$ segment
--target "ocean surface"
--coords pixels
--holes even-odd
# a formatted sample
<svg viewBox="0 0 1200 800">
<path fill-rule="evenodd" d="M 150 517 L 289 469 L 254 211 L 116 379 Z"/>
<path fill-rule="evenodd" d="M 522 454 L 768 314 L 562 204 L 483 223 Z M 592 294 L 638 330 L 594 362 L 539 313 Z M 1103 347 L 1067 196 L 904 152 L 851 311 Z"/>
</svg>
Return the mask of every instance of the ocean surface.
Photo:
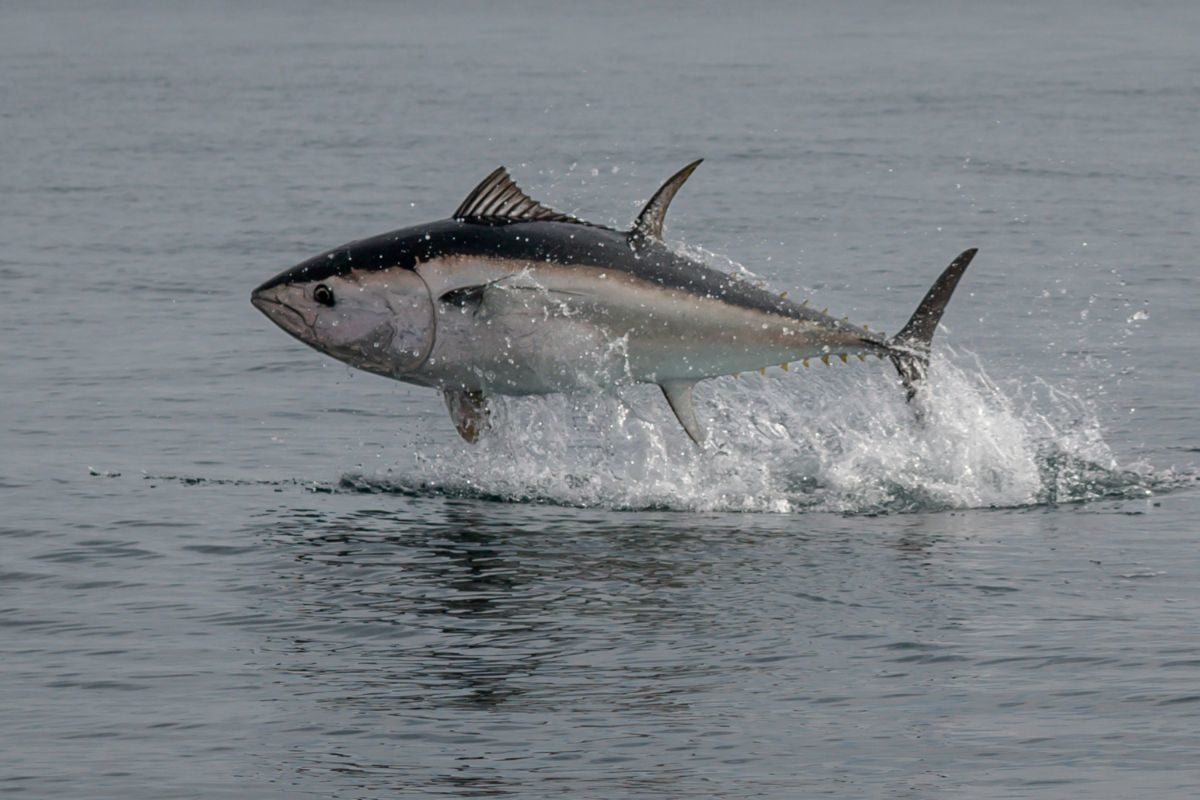
<svg viewBox="0 0 1200 800">
<path fill-rule="evenodd" d="M 1191 798 L 1200 795 L 1200 392 L 1196 362 L 1200 312 L 1200 5 L 1150 3 L 522 4 L 5 2 L 0 21 L 0 796 L 51 798 Z M 249 290 L 280 270 L 341 242 L 444 217 L 499 163 L 537 200 L 592 221 L 625 227 L 665 177 L 698 156 L 707 159 L 673 203 L 666 234 L 674 246 L 875 329 L 898 330 L 940 270 L 965 247 L 980 247 L 936 338 L 929 424 L 914 426 L 885 363 L 830 365 L 706 381 L 696 395 L 713 443 L 693 447 L 653 386 L 618 387 L 602 394 L 500 400 L 495 433 L 474 448 L 459 441 L 436 392 L 352 371 L 286 336 L 248 304 Z"/>
</svg>

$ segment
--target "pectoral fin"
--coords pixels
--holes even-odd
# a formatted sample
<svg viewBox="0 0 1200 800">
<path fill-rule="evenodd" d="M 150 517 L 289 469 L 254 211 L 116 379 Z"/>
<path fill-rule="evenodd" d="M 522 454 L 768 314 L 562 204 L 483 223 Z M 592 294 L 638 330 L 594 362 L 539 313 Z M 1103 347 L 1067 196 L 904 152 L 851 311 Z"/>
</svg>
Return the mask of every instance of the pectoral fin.
<svg viewBox="0 0 1200 800">
<path fill-rule="evenodd" d="M 477 310 L 483 301 L 484 293 L 489 286 L 485 285 L 474 285 L 462 287 L 444 293 L 438 299 L 443 304 L 455 306 L 459 308 Z"/>
<path fill-rule="evenodd" d="M 452 306 L 472 315 L 483 316 L 502 314 L 511 309 L 528 311 L 540 307 L 555 311 L 565 309 L 570 302 L 586 297 L 583 293 L 559 289 L 548 289 L 535 283 L 520 282 L 520 276 L 507 276 L 484 284 L 463 286 L 443 293 L 438 299 L 444 306 Z"/>
<path fill-rule="evenodd" d="M 452 420 L 460 436 L 469 443 L 475 443 L 483 433 L 490 428 L 490 417 L 484 393 L 478 390 L 448 389 L 443 392 L 445 401 Z"/>
<path fill-rule="evenodd" d="M 702 444 L 706 437 L 706 432 L 696 418 L 693 405 L 693 392 L 694 382 L 682 381 L 663 382 L 660 387 L 677 418 L 691 439 L 697 444 Z"/>
</svg>

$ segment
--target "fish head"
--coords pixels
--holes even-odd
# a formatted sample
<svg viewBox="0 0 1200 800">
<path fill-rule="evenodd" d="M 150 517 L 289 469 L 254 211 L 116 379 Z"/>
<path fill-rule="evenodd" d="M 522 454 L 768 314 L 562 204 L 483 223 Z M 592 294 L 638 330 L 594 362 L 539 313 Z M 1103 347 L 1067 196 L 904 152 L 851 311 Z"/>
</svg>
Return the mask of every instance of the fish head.
<svg viewBox="0 0 1200 800">
<path fill-rule="evenodd" d="M 267 281 L 252 292 L 251 303 L 286 332 L 319 351 L 355 367 L 392 378 L 403 379 L 423 366 L 433 346 L 435 333 L 434 304 L 425 281 L 412 269 L 353 269 L 337 263 L 339 252 L 314 258 Z"/>
</svg>

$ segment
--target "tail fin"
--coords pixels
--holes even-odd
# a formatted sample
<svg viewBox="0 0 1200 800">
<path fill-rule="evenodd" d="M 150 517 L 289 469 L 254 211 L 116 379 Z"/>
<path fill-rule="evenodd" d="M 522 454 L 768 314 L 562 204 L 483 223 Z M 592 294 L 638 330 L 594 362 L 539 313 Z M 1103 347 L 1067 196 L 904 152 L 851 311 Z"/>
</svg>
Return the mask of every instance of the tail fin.
<svg viewBox="0 0 1200 800">
<path fill-rule="evenodd" d="M 962 252 L 943 272 L 928 292 L 906 325 L 889 343 L 894 349 L 890 357 L 897 370 L 906 389 L 906 397 L 910 402 L 915 397 L 927 374 L 932 338 L 945 309 L 961 277 L 977 252 L 976 247 Z"/>
</svg>

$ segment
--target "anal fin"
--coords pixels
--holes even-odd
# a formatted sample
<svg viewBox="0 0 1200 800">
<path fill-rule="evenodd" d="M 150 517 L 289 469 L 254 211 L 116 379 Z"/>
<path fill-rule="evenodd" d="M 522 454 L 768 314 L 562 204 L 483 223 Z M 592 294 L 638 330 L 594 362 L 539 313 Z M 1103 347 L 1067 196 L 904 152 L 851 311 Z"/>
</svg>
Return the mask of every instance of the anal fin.
<svg viewBox="0 0 1200 800">
<path fill-rule="evenodd" d="M 490 416 L 485 396 L 481 390 L 445 389 L 443 395 L 451 418 L 460 436 L 469 443 L 475 444 L 481 435 L 490 428 Z"/>
<path fill-rule="evenodd" d="M 689 381 L 669 381 L 661 383 L 660 387 L 677 418 L 691 439 L 697 444 L 702 444 L 706 437 L 706 432 L 696 418 L 693 403 L 693 388 L 696 383 Z"/>
</svg>

